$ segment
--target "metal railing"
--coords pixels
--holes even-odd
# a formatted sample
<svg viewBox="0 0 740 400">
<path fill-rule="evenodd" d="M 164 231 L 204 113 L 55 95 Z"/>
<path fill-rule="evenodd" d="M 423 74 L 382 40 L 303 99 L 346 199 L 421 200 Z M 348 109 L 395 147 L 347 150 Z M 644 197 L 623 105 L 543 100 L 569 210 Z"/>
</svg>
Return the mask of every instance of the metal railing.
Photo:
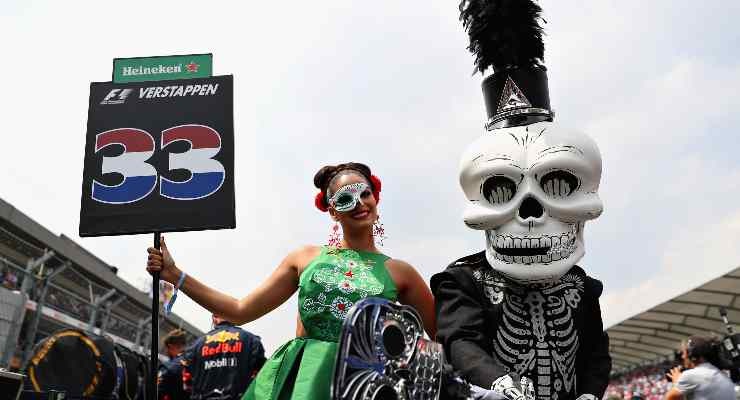
<svg viewBox="0 0 740 400">
<path fill-rule="evenodd" d="M 0 225 L 0 242 L 14 251 L 4 254 L 0 249 L 0 287 L 26 296 L 22 306 L 13 304 L 5 313 L 22 312 L 25 316 L 25 322 L 14 314 L 12 327 L 8 327 L 10 318 L 5 318 L 5 327 L 15 339 L 0 343 L 0 367 L 8 366 L 9 360 L 21 354 L 21 359 L 26 360 L 36 343 L 54 331 L 63 327 L 73 327 L 102 335 L 112 336 L 114 340 L 137 352 L 145 352 L 148 345 L 147 338 L 151 336 L 150 327 L 145 322 L 150 314 L 149 308 L 130 298 L 78 266 L 37 242 L 28 240 Z M 160 322 L 160 337 L 168 330 L 177 327 L 162 318 Z M 0 319 L 0 336 L 4 326 Z"/>
<path fill-rule="evenodd" d="M 28 359 L 35 343 L 52 333 L 42 327 L 41 321 L 49 309 L 81 322 L 86 326 L 73 326 L 104 335 L 115 335 L 132 344 L 131 350 L 139 352 L 141 341 L 148 335 L 148 326 L 130 320 L 116 313 L 115 309 L 128 299 L 124 296 L 116 296 L 115 289 L 104 287 L 88 279 L 70 263 L 59 259 L 52 254 L 44 262 L 34 266 L 32 259 L 25 268 L 11 260 L 0 255 L 0 290 L 9 298 L 16 298 L 11 302 L 0 295 L 0 367 L 11 366 L 11 359 L 19 357 L 24 361 Z M 131 301 L 126 305 L 144 318 L 149 311 L 139 307 L 133 307 Z M 61 321 L 55 321 L 60 326 L 69 326 L 68 317 Z M 86 285 L 88 296 L 80 294 Z M 30 304 L 32 312 L 26 312 Z"/>
</svg>

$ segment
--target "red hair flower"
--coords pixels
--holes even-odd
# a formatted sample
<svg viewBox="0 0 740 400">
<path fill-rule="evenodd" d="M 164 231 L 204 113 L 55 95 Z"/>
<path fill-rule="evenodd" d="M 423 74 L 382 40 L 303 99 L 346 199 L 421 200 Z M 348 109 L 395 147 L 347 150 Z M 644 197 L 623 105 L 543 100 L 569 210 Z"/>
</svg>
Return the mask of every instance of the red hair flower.
<svg viewBox="0 0 740 400">
<path fill-rule="evenodd" d="M 322 191 L 315 196 L 315 204 L 316 208 L 323 212 L 327 212 L 328 211 L 328 207 L 325 200 L 326 196 L 324 192 Z"/>
<path fill-rule="evenodd" d="M 373 175 L 371 175 L 370 180 L 374 190 L 373 189 L 373 194 L 377 203 L 381 202 L 380 201 L 380 194 L 382 185 L 380 180 L 377 176 Z"/>
</svg>

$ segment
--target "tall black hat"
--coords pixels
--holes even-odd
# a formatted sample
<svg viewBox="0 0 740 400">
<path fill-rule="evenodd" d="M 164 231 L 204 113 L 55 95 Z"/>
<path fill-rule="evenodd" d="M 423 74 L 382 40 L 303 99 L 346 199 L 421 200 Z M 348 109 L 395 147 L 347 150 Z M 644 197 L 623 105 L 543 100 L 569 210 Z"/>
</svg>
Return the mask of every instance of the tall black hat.
<svg viewBox="0 0 740 400">
<path fill-rule="evenodd" d="M 470 37 L 470 44 L 468 48 L 475 56 L 476 71 L 484 73 L 491 68 L 494 73 L 483 80 L 482 85 L 488 118 L 486 125 L 487 131 L 505 127 L 524 125 L 546 120 L 551 121 L 554 116 L 550 108 L 546 69 L 542 63 L 544 56 L 543 31 L 539 24 L 541 9 L 533 0 L 462 0 L 459 6 L 461 20 Z"/>
</svg>

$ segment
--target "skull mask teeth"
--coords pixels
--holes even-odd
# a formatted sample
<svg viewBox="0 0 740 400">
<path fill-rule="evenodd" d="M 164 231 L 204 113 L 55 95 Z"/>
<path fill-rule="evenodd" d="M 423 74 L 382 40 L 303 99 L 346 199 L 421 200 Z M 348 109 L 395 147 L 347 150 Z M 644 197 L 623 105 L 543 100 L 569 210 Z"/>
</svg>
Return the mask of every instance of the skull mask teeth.
<svg viewBox="0 0 740 400">
<path fill-rule="evenodd" d="M 486 238 L 490 248 L 492 248 L 495 259 L 508 263 L 521 264 L 531 264 L 548 263 L 570 257 L 576 249 L 578 225 L 573 224 L 573 230 L 566 233 L 552 235 L 548 234 L 532 237 L 527 237 L 513 236 L 506 234 L 497 234 L 491 230 L 486 231 Z"/>
<path fill-rule="evenodd" d="M 518 282 L 531 283 L 556 280 L 566 272 L 584 255 L 583 230 L 585 221 L 598 217 L 602 213 L 603 205 L 597 193 L 601 174 L 601 158 L 596 144 L 587 136 L 581 133 L 564 129 L 550 122 L 542 122 L 531 125 L 499 129 L 488 133 L 470 146 L 462 158 L 460 181 L 469 203 L 465 213 L 465 223 L 472 228 L 486 231 L 486 255 L 491 266 Z"/>
</svg>

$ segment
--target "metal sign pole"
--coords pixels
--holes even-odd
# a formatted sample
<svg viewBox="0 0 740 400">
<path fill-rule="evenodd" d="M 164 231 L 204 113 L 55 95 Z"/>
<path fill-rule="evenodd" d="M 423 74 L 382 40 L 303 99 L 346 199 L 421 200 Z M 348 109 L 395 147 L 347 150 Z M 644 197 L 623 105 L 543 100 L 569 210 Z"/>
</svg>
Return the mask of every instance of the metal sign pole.
<svg viewBox="0 0 740 400">
<path fill-rule="evenodd" d="M 150 366 L 147 395 L 147 400 L 158 400 L 157 389 L 158 359 L 159 325 L 159 287 L 160 273 L 156 272 L 152 274 L 152 298 L 151 321 L 151 338 L 150 361 Z M 160 250 L 161 234 L 158 232 L 154 234 L 154 247 Z"/>
</svg>

